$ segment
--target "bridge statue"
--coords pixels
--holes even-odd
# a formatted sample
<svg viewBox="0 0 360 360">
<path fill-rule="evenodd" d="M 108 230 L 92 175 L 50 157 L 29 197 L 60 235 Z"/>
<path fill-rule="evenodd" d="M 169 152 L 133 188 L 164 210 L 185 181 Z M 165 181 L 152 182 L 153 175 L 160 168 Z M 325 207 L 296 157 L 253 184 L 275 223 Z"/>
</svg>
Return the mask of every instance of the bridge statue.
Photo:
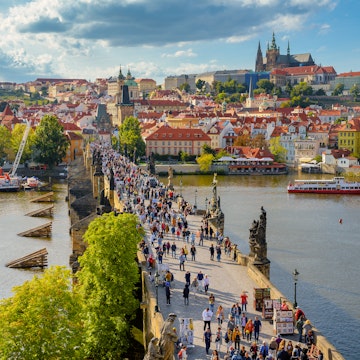
<svg viewBox="0 0 360 360">
<path fill-rule="evenodd" d="M 159 339 L 155 337 L 153 338 L 152 338 L 149 344 L 148 350 L 143 360 L 151 360 L 164 359 L 164 357 L 160 352 L 160 348 L 158 344 L 159 343 Z"/>
<path fill-rule="evenodd" d="M 259 220 L 254 220 L 249 230 L 249 243 L 250 249 L 249 256 L 255 266 L 256 266 L 269 278 L 270 266 L 270 262 L 267 257 L 267 250 L 266 231 L 267 219 L 265 210 L 262 205 Z"/>
<path fill-rule="evenodd" d="M 176 314 L 172 313 L 170 313 L 163 326 L 161 330 L 160 344 L 161 354 L 163 355 L 163 359 L 166 360 L 173 360 L 174 352 L 174 347 L 175 343 L 178 339 L 178 337 L 176 333 L 173 329 L 174 325 L 174 322 L 177 316 Z"/>
</svg>

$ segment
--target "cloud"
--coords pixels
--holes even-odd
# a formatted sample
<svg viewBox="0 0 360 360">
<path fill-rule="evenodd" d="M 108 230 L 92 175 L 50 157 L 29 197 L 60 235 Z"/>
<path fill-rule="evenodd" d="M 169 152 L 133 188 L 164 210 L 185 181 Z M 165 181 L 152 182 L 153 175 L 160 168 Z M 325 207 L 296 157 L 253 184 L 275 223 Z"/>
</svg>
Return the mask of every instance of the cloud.
<svg viewBox="0 0 360 360">
<path fill-rule="evenodd" d="M 323 24 L 320 26 L 319 33 L 319 34 L 323 34 L 321 35 L 329 33 L 331 29 L 331 26 L 328 24 Z"/>
<path fill-rule="evenodd" d="M 37 72 L 44 76 L 47 70 L 50 76 L 60 73 L 59 69 L 67 74 L 76 72 L 76 68 L 81 69 L 94 68 L 108 68 L 111 60 L 117 63 L 125 60 L 129 64 L 137 55 L 139 64 L 157 50 L 157 58 L 167 59 L 198 58 L 210 50 L 204 49 L 204 43 L 216 52 L 211 45 L 217 42 L 224 44 L 244 43 L 256 37 L 263 31 L 278 32 L 297 31 L 306 26 L 308 17 L 316 11 L 327 10 L 335 2 L 330 0 L 282 0 L 201 0 L 184 2 L 175 0 L 51 0 L 51 7 L 48 0 L 19 0 L 10 2 L 12 6 L 7 8 L 1 3 L 0 24 L 0 48 L 6 58 L 0 57 L 0 61 L 13 58 L 14 63 L 7 61 L 2 65 L 17 68 L 21 65 L 25 74 Z M 23 49 L 22 53 L 15 54 L 13 49 Z M 180 50 L 179 47 L 189 48 Z M 177 63 L 178 68 L 183 66 Z"/>
<path fill-rule="evenodd" d="M 191 50 L 193 49 L 189 49 L 187 50 L 182 50 L 176 51 L 176 52 L 171 54 L 167 53 L 162 54 L 161 56 L 164 58 L 171 58 L 188 57 L 196 57 L 197 55 Z"/>
</svg>

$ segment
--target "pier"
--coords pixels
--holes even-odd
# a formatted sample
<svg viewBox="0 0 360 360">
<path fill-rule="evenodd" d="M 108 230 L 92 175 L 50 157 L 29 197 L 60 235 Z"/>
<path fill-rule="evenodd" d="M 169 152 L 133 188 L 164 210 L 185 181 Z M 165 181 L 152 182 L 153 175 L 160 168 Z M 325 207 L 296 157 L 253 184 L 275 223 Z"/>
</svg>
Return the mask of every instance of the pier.
<svg viewBox="0 0 360 360">
<path fill-rule="evenodd" d="M 48 253 L 46 248 L 44 248 L 37 251 L 20 258 L 13 260 L 6 264 L 7 267 L 12 268 L 32 268 L 36 267 L 43 268 L 47 266 L 47 257 Z"/>
</svg>

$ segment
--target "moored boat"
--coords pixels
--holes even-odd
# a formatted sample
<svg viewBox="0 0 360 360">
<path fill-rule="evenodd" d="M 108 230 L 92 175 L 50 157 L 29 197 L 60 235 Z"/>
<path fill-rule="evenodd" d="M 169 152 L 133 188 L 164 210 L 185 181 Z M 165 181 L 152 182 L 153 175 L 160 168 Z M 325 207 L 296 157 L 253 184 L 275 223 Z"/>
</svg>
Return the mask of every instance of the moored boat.
<svg viewBox="0 0 360 360">
<path fill-rule="evenodd" d="M 21 178 L 16 176 L 11 176 L 10 174 L 6 173 L 2 176 L 2 171 L 0 167 L 0 192 L 12 192 L 19 191 L 21 187 Z"/>
<path fill-rule="evenodd" d="M 334 177 L 333 179 L 327 180 L 295 180 L 294 183 L 290 183 L 287 188 L 288 193 L 304 193 L 327 194 L 341 194 L 350 195 L 348 194 L 360 195 L 360 182 L 354 182 L 346 181 L 344 177 Z"/>
<path fill-rule="evenodd" d="M 39 189 L 45 186 L 46 184 L 40 181 L 37 177 L 33 176 L 33 177 L 26 178 L 24 182 L 23 180 L 22 187 L 25 189 L 23 190 Z"/>
</svg>

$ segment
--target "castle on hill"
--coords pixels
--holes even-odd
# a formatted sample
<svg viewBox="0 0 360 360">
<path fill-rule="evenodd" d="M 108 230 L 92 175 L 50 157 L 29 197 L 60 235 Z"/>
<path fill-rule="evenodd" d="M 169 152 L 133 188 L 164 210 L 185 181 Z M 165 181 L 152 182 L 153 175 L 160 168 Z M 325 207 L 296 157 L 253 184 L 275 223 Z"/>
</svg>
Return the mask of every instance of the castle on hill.
<svg viewBox="0 0 360 360">
<path fill-rule="evenodd" d="M 288 42 L 287 55 L 280 55 L 280 47 L 277 46 L 275 38 L 275 34 L 273 33 L 271 45 L 268 44 L 266 53 L 266 57 L 263 57 L 261 47 L 259 42 L 256 59 L 255 68 L 255 72 L 270 71 L 277 68 L 299 67 L 302 66 L 307 66 L 316 65 L 310 53 L 298 54 L 290 55 L 290 46 Z"/>
</svg>

